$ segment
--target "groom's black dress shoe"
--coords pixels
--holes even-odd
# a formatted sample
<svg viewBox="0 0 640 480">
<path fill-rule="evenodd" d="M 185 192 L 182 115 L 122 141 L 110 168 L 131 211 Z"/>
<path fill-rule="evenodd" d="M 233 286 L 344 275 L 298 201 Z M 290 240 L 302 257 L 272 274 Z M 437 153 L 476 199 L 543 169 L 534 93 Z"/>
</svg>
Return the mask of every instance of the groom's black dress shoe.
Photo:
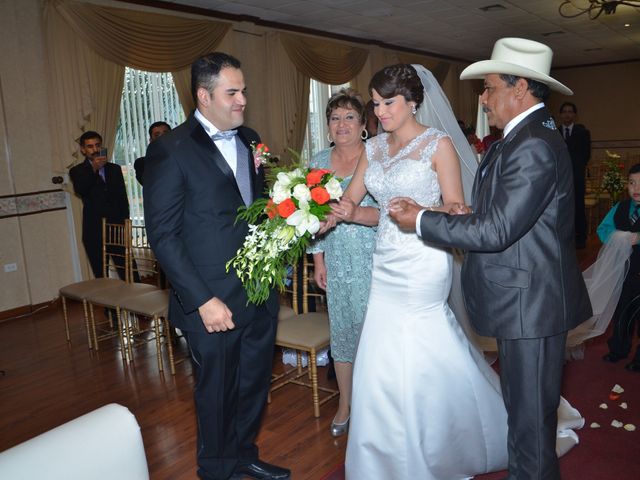
<svg viewBox="0 0 640 480">
<path fill-rule="evenodd" d="M 640 372 L 640 361 L 636 361 L 634 360 L 626 365 L 625 368 L 627 370 L 633 372 Z"/>
<path fill-rule="evenodd" d="M 625 358 L 625 357 L 619 355 L 614 353 L 607 353 L 602 357 L 603 361 L 609 362 L 611 363 L 615 363 Z"/>
<path fill-rule="evenodd" d="M 257 459 L 249 463 L 239 463 L 234 470 L 234 475 L 231 477 L 233 480 L 240 479 L 247 477 L 254 479 L 273 480 L 286 480 L 290 478 L 290 470 L 267 463 Z"/>
</svg>

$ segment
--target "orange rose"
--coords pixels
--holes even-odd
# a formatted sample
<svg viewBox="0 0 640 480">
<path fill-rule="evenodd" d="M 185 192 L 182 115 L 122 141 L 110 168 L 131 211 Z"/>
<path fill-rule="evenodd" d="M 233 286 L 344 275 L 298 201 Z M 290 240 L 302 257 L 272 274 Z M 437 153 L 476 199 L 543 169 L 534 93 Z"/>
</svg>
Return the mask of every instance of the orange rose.
<svg viewBox="0 0 640 480">
<path fill-rule="evenodd" d="M 276 205 L 273 201 L 272 199 L 269 199 L 267 204 L 265 208 L 265 210 L 269 218 L 269 219 L 273 219 L 274 217 L 278 215 L 278 209 Z"/>
<path fill-rule="evenodd" d="M 289 198 L 283 201 L 277 205 L 277 210 L 279 215 L 284 218 L 287 218 L 296 211 L 296 207 L 293 201 Z"/>
<path fill-rule="evenodd" d="M 331 170 L 323 169 L 312 169 L 306 177 L 306 182 L 309 187 L 319 184 L 321 181 L 323 176 L 328 173 L 331 173 Z"/>
<path fill-rule="evenodd" d="M 265 144 L 261 143 L 257 145 L 256 149 L 262 152 L 267 153 L 269 152 L 269 148 Z"/>
<path fill-rule="evenodd" d="M 328 202 L 330 198 L 329 194 L 325 188 L 320 186 L 314 188 L 310 190 L 311 197 L 317 204 L 322 205 Z"/>
</svg>

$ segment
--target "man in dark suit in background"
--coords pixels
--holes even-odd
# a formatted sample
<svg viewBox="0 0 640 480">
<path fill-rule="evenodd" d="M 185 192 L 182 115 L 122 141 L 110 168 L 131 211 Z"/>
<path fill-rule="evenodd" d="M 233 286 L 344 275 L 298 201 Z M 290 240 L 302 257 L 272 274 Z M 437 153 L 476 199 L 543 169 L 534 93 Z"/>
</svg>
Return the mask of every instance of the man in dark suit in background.
<svg viewBox="0 0 640 480">
<path fill-rule="evenodd" d="M 149 128 L 149 143 L 150 143 L 171 130 L 171 126 L 167 123 L 163 121 L 157 121 L 152 124 Z M 144 185 L 144 169 L 145 157 L 144 156 L 137 158 L 134 162 L 134 166 L 136 178 L 140 185 Z"/>
<path fill-rule="evenodd" d="M 198 428 L 197 453 L 200 477 L 209 480 L 235 478 L 288 479 L 290 471 L 261 461 L 255 441 L 269 388 L 278 309 L 275 291 L 263 305 L 248 304 L 246 293 L 234 270 L 226 273 L 225 266 L 243 243 L 248 231 L 247 222 L 236 221 L 237 209 L 264 194 L 264 172 L 262 166 L 256 167 L 251 150 L 251 142 L 261 143 L 255 130 L 242 126 L 246 103 L 244 78 L 238 59 L 217 51 L 197 59 L 191 69 L 192 92 L 197 108 L 184 123 L 150 144 L 147 151 L 144 191 L 145 221 L 151 246 L 162 266 L 172 287 L 169 309 L 169 319 L 173 325 L 186 333 L 196 371 L 195 399 Z"/>
<path fill-rule="evenodd" d="M 549 76 L 552 52 L 547 46 L 527 39 L 507 38 L 496 41 L 491 59 L 472 64 L 462 72 L 461 79 L 484 78 L 485 89 L 481 98 L 490 124 L 503 130 L 503 139 L 494 143 L 478 168 L 472 192 L 472 213 L 466 208 L 454 209 L 458 216 L 425 210 L 410 199 L 401 198 L 390 201 L 390 214 L 403 229 L 416 231 L 426 242 L 463 249 L 467 252 L 461 272 L 464 298 L 472 325 L 480 335 L 497 337 L 498 344 L 501 386 L 508 418 L 509 479 L 525 480 L 530 479 L 560 480 L 560 472 L 555 449 L 557 422 L 567 332 L 591 316 L 591 306 L 573 247 L 573 190 L 569 154 L 544 103 L 550 88 L 571 96 L 572 91 Z"/>
<path fill-rule="evenodd" d="M 575 104 L 570 102 L 566 102 L 561 105 L 559 112 L 562 124 L 561 127 L 561 133 L 567 145 L 572 162 L 575 200 L 575 239 L 577 248 L 585 248 L 586 238 L 586 219 L 584 198 L 585 192 L 585 175 L 587 164 L 591 155 L 591 141 L 590 132 L 583 125 L 575 123 L 577 112 L 577 108 Z"/>
<path fill-rule="evenodd" d="M 129 218 L 129 205 L 122 171 L 119 165 L 109 162 L 106 155 L 102 149 L 102 136 L 94 131 L 86 131 L 79 139 L 80 149 L 85 158 L 83 162 L 71 168 L 69 174 L 76 194 L 82 199 L 83 205 L 82 240 L 95 278 L 103 277 L 102 235 L 102 219 L 106 218 L 109 223 L 123 223 L 125 219 Z M 124 279 L 124 259 L 119 255 L 111 256 L 112 261 L 119 266 L 117 270 L 120 277 Z"/>
</svg>

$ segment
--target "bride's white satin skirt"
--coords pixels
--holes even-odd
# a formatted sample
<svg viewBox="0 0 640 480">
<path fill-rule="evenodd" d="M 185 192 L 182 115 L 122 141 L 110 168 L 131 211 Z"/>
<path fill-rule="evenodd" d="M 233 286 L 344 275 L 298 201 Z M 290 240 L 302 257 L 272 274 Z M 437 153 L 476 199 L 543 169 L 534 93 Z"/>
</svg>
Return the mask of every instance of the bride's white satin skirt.
<svg viewBox="0 0 640 480">
<path fill-rule="evenodd" d="M 355 360 L 350 428 L 346 458 L 346 475 L 349 480 L 370 480 L 431 479 L 448 480 L 465 479 L 477 474 L 505 469 L 507 465 L 507 418 L 500 391 L 499 378 L 480 353 L 471 345 L 446 302 L 451 284 L 452 256 L 448 251 L 426 246 L 416 238 L 403 245 L 379 244 L 374 255 L 373 276 L 368 309 Z M 579 441 L 572 428 L 580 428 L 584 422 L 579 413 L 563 400 L 558 411 L 563 419 L 559 422 L 558 453 L 563 454 Z"/>
</svg>

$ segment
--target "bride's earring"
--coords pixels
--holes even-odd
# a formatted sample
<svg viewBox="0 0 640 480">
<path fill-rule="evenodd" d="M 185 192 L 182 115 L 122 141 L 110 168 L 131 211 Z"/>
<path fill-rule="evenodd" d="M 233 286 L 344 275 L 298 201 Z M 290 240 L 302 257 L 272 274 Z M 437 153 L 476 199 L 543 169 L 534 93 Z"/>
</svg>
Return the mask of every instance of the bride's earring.
<svg viewBox="0 0 640 480">
<path fill-rule="evenodd" d="M 417 109 L 415 104 L 413 104 L 412 107 L 412 115 L 414 115 L 415 116 L 417 112 Z"/>
</svg>

